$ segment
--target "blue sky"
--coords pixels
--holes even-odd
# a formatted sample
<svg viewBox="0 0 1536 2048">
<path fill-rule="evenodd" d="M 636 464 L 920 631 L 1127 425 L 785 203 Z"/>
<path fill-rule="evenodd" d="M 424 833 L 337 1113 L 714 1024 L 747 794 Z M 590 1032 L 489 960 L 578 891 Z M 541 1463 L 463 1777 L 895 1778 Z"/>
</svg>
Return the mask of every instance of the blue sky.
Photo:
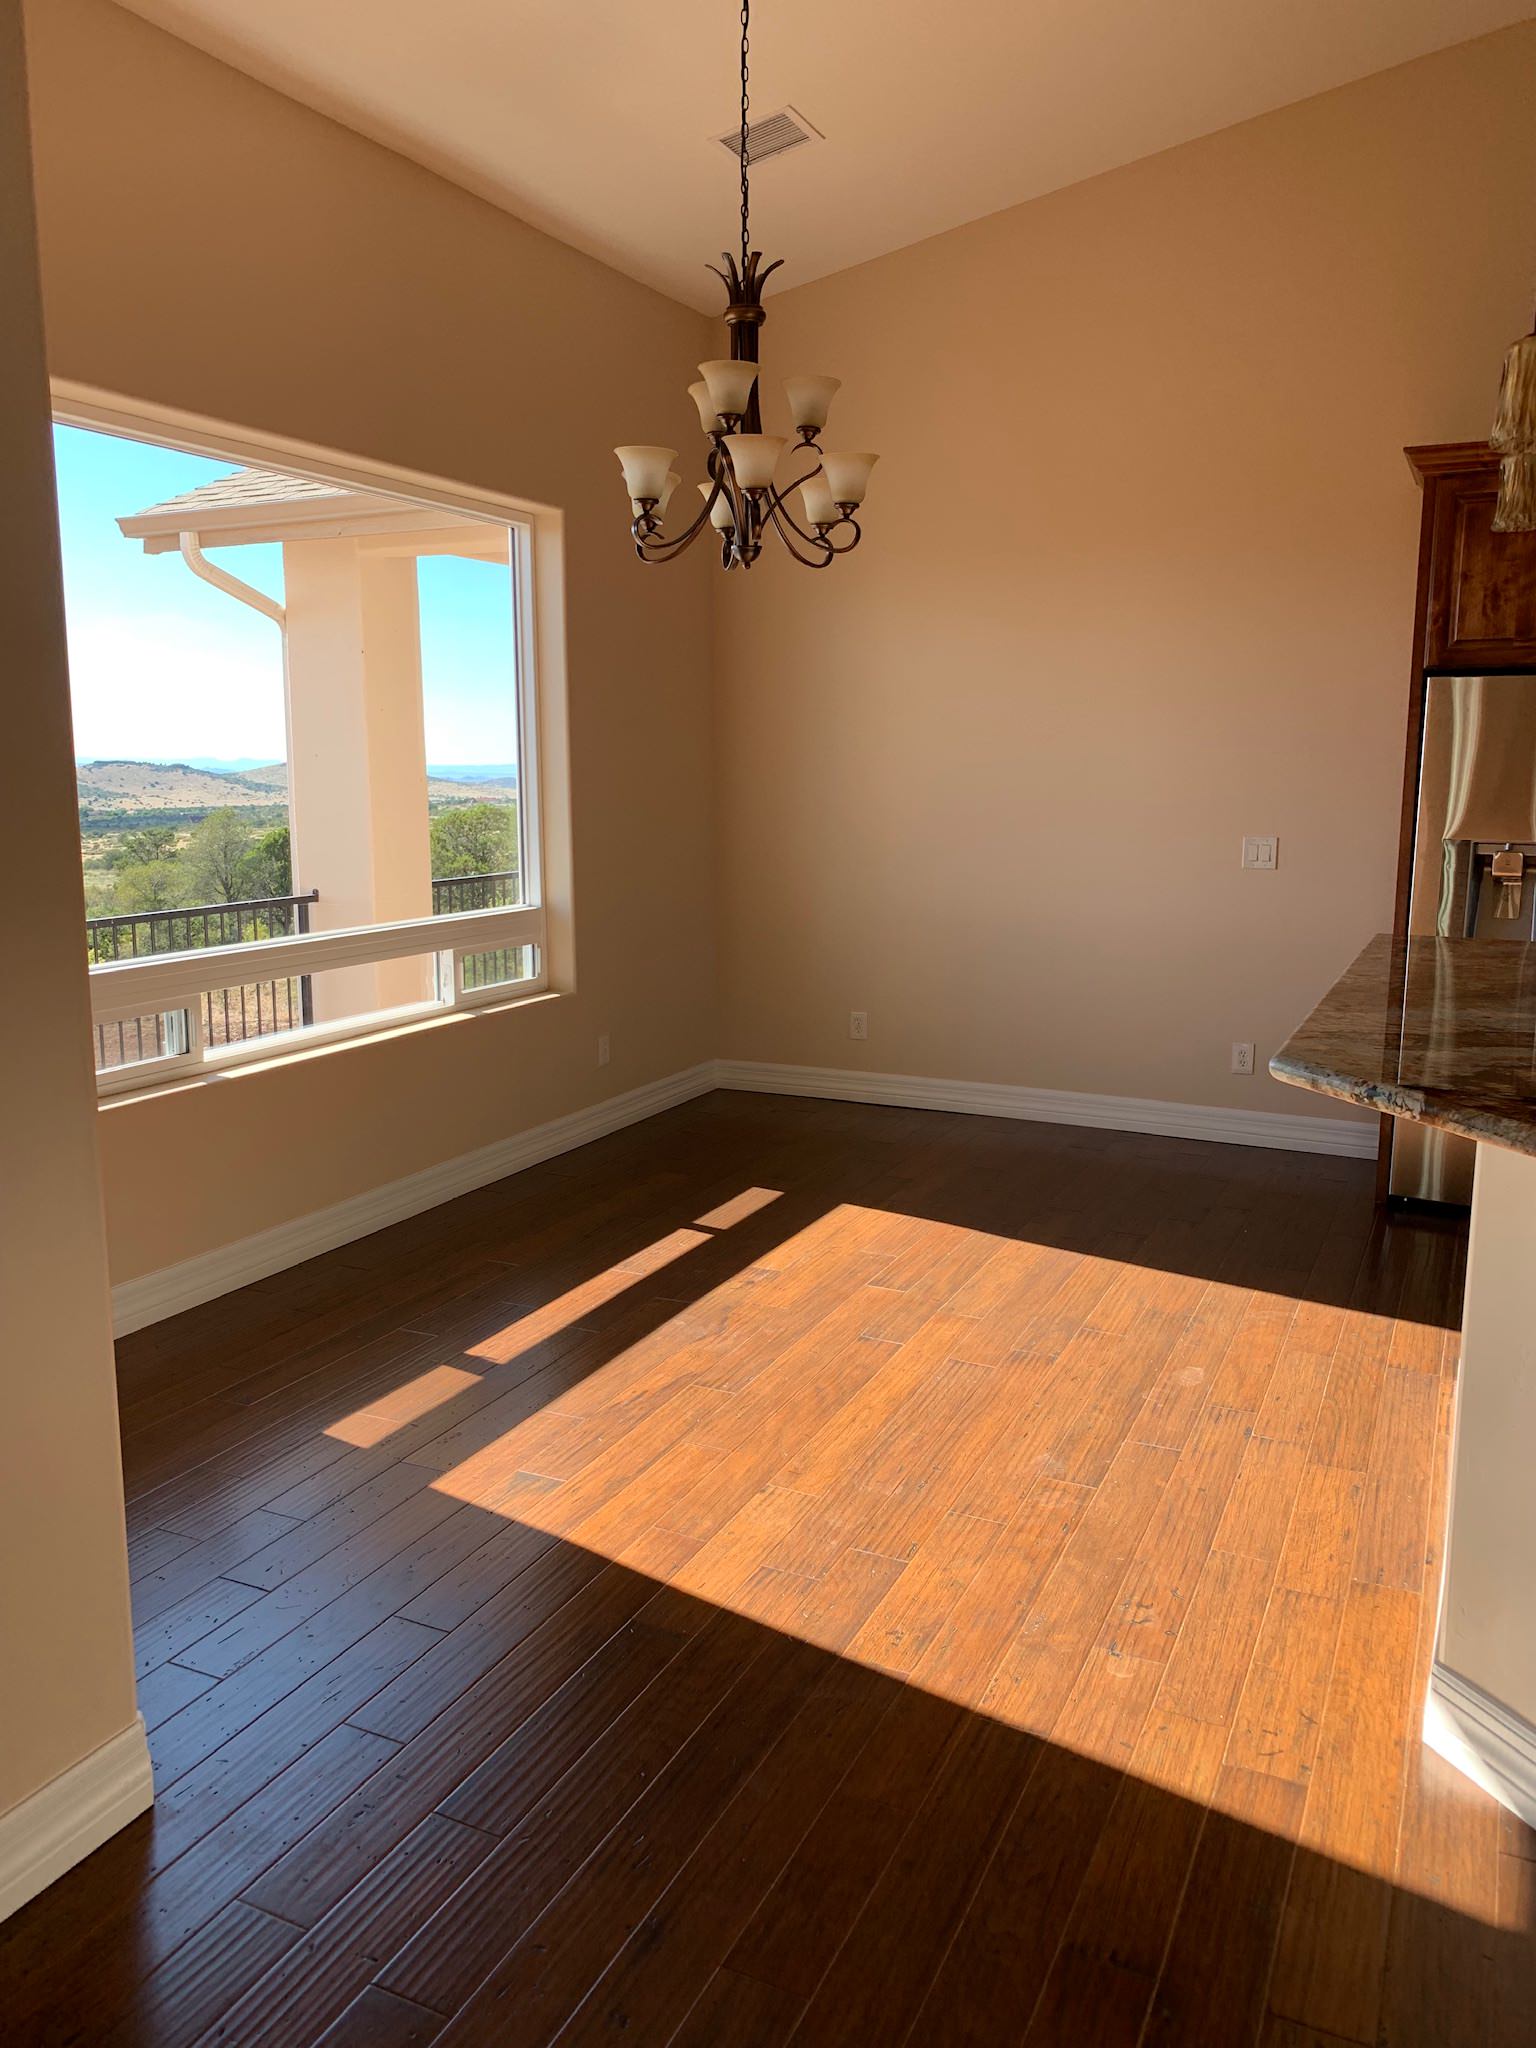
<svg viewBox="0 0 1536 2048">
<path fill-rule="evenodd" d="M 116 519 L 231 472 L 233 465 L 83 429 L 59 426 L 54 432 L 77 759 L 185 760 L 189 757 L 275 761 L 284 757 L 281 640 L 276 624 L 196 578 L 176 554 L 149 556 L 116 527 Z M 517 760 L 510 572 L 498 564 L 435 556 L 419 564 L 424 704 L 429 762 L 456 765 L 506 763 Z M 272 545 L 210 550 L 211 558 L 274 597 L 282 598 L 281 549 Z"/>
</svg>

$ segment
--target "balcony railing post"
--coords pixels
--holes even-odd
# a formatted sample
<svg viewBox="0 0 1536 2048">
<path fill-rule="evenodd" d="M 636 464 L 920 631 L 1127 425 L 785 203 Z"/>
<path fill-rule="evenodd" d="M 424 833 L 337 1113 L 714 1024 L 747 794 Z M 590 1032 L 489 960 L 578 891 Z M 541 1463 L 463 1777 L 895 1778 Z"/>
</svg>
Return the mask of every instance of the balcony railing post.
<svg viewBox="0 0 1536 2048">
<path fill-rule="evenodd" d="M 314 1022 L 312 978 L 306 974 L 299 978 L 301 1020 L 304 1027 L 310 1027 Z M 307 935 L 310 929 L 309 918 L 310 903 L 318 898 L 318 890 L 296 898 L 294 906 L 296 929 L 298 935 Z"/>
<path fill-rule="evenodd" d="M 310 905 L 319 899 L 317 890 L 305 894 L 114 915 L 86 920 L 87 955 L 90 965 L 160 954 L 197 951 L 215 945 L 308 932 Z M 296 1020 L 292 978 L 204 993 L 201 1003 L 205 1041 L 211 1044 L 237 1042 L 251 1034 L 253 1006 L 255 1035 L 292 1026 Z M 142 1020 L 97 1027 L 97 1066 L 103 1070 L 149 1056 Z M 313 1023 L 310 979 L 302 976 L 297 1007 L 304 1024 Z M 214 1030 L 216 1013 L 222 1030 Z"/>
</svg>

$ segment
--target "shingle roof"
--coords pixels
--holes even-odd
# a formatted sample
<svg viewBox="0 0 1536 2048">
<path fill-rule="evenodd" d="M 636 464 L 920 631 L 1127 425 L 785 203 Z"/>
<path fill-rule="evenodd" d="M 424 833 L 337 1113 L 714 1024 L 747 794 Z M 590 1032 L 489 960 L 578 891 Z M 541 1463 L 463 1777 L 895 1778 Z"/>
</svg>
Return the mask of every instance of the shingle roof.
<svg viewBox="0 0 1536 2048">
<path fill-rule="evenodd" d="M 175 514 L 233 510 L 245 507 L 270 509 L 278 505 L 322 499 L 343 500 L 361 495 L 336 484 L 254 469 L 242 469 L 127 516 L 135 521 Z"/>
</svg>

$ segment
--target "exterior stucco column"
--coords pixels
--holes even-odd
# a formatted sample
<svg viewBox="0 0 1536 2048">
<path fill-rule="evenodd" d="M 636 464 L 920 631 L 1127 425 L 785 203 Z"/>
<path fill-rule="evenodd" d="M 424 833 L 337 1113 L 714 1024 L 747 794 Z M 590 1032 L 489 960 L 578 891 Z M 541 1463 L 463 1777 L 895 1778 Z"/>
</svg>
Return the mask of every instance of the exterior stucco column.
<svg viewBox="0 0 1536 2048">
<path fill-rule="evenodd" d="M 431 912 L 430 846 L 415 558 L 366 552 L 352 539 L 288 541 L 284 546 L 290 797 L 295 889 L 320 891 L 310 928 L 326 930 L 426 916 Z M 430 970 L 417 960 L 329 972 L 313 982 L 316 1023 L 425 998 L 431 991 Z"/>
</svg>

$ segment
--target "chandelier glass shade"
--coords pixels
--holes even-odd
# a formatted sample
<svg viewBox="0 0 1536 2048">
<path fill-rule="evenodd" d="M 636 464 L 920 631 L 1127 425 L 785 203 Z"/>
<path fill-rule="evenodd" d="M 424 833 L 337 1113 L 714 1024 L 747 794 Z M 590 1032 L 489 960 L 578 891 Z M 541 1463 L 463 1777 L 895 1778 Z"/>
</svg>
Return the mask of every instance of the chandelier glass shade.
<svg viewBox="0 0 1536 2048">
<path fill-rule="evenodd" d="M 703 502 L 695 517 L 669 535 L 665 527 L 666 509 L 681 480 L 675 449 L 645 444 L 616 448 L 631 509 L 631 535 L 640 560 L 653 563 L 674 560 L 707 530 L 718 535 L 723 567 L 750 569 L 771 531 L 797 562 L 823 568 L 858 545 L 862 531 L 857 518 L 877 456 L 872 453 L 824 453 L 820 442 L 840 380 L 828 375 L 798 375 L 783 381 L 794 437 L 763 433 L 758 353 L 763 284 L 779 263 L 762 264 L 761 253 L 750 246 L 748 57 L 750 0 L 741 7 L 739 172 L 741 241 L 739 259 L 727 251 L 717 272 L 726 288 L 730 356 L 700 363 L 698 380 L 688 385 L 706 441 L 705 480 L 697 487 Z M 782 469 L 794 472 L 782 486 L 775 481 Z"/>
<path fill-rule="evenodd" d="M 1513 343 L 1506 355 L 1497 408 L 1489 439 L 1501 457 L 1500 487 L 1493 522 L 1494 532 L 1536 532 L 1536 330 Z"/>
</svg>

